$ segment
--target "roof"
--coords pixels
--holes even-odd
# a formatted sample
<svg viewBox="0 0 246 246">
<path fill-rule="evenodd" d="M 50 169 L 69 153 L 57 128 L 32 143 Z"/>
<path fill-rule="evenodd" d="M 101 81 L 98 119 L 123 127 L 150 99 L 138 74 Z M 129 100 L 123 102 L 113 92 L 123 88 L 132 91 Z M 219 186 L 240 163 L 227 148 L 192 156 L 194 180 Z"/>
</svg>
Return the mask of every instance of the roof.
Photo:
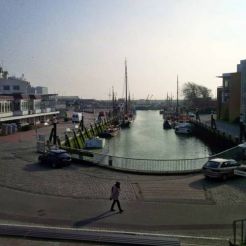
<svg viewBox="0 0 246 246">
<path fill-rule="evenodd" d="M 31 114 L 19 116 L 15 116 L 3 117 L 0 118 L 0 122 L 3 122 L 17 120 L 31 118 L 42 116 L 49 115 L 55 115 L 59 114 L 59 111 L 55 111 L 55 112 L 42 113 L 36 114 Z"/>
<path fill-rule="evenodd" d="M 29 96 L 27 95 L 22 94 L 18 93 L 16 94 L 12 94 L 15 100 L 16 99 L 29 99 Z"/>
<path fill-rule="evenodd" d="M 7 95 L 0 95 L 0 100 L 14 100 L 13 96 Z"/>
<path fill-rule="evenodd" d="M 28 98 L 33 99 L 41 99 L 41 96 L 39 95 L 35 95 L 33 94 L 28 96 L 30 97 Z"/>
</svg>

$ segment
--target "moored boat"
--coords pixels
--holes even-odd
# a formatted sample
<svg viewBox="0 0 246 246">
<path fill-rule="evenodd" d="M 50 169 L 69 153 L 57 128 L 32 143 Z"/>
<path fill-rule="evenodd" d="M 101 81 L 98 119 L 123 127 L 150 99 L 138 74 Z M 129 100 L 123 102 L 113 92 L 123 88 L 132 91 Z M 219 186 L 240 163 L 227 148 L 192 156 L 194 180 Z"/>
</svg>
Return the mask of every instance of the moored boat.
<svg viewBox="0 0 246 246">
<path fill-rule="evenodd" d="M 172 127 L 171 122 L 170 124 L 169 120 L 165 120 L 163 124 L 163 128 L 166 129 L 171 129 Z"/>
<path fill-rule="evenodd" d="M 85 148 L 88 149 L 99 149 L 104 147 L 105 145 L 105 139 L 100 138 L 98 137 L 94 137 L 96 138 L 89 139 L 85 141 Z"/>
<path fill-rule="evenodd" d="M 192 124 L 187 122 L 179 122 L 181 123 L 177 123 L 177 125 L 175 127 L 175 133 L 180 134 L 192 134 Z"/>
<path fill-rule="evenodd" d="M 100 138 L 107 138 L 105 139 L 111 138 L 119 134 L 120 128 L 116 126 L 111 126 L 109 127 L 104 131 L 98 135 Z"/>
</svg>

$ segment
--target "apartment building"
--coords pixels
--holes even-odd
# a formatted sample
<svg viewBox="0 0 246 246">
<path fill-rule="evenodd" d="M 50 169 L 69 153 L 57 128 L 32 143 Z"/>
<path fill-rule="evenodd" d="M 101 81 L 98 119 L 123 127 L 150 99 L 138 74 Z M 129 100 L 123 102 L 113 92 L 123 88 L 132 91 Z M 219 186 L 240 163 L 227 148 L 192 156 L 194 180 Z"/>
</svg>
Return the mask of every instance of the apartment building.
<svg viewBox="0 0 246 246">
<path fill-rule="evenodd" d="M 241 101 L 240 97 L 241 93 L 241 73 L 239 72 L 236 72 L 232 73 L 223 73 L 222 76 L 217 76 L 221 78 L 222 78 L 222 86 L 217 88 L 217 119 L 225 120 L 231 122 L 237 122 L 239 121 L 240 113 L 240 105 Z"/>
</svg>

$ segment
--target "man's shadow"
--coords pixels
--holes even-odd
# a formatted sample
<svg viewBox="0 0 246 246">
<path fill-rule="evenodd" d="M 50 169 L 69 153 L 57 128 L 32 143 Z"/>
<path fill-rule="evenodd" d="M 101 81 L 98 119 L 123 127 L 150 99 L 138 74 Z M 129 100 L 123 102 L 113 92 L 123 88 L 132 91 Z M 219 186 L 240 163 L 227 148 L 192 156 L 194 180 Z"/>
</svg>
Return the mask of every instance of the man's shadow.
<svg viewBox="0 0 246 246">
<path fill-rule="evenodd" d="M 73 227 L 82 227 L 97 221 L 105 218 L 113 216 L 119 213 L 117 212 L 113 212 L 113 213 L 110 211 L 106 211 L 101 214 L 97 215 L 98 216 L 93 217 L 83 220 L 78 221 L 73 224 Z"/>
</svg>

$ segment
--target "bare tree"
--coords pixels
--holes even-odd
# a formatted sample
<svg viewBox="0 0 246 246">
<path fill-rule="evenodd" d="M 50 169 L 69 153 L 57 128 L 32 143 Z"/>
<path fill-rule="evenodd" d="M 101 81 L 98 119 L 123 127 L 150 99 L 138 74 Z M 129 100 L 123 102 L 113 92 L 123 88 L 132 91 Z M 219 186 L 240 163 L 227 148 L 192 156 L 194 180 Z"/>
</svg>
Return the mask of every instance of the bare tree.
<svg viewBox="0 0 246 246">
<path fill-rule="evenodd" d="M 199 98 L 207 99 L 211 97 L 211 90 L 204 86 L 199 85 L 193 82 L 186 82 L 183 87 L 182 92 L 186 101 L 186 106 L 189 107 L 195 107 L 195 101 Z"/>
</svg>

